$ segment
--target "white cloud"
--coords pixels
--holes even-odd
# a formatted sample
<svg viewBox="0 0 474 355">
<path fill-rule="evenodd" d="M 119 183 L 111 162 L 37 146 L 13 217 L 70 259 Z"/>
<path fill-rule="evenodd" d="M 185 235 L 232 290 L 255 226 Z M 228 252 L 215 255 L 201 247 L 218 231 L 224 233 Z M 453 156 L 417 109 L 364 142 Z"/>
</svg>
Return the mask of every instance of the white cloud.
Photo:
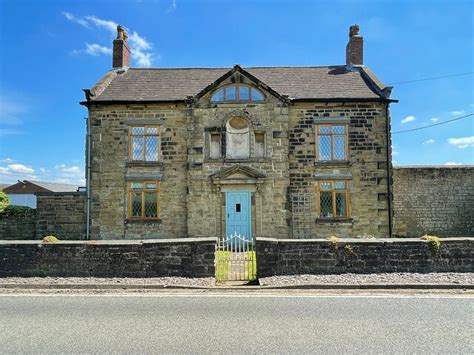
<svg viewBox="0 0 474 355">
<path fill-rule="evenodd" d="M 70 21 L 78 24 L 82 26 L 87 28 L 89 27 L 89 23 L 85 20 L 80 18 L 75 17 L 75 16 L 68 12 L 63 11 L 62 14 Z"/>
<path fill-rule="evenodd" d="M 434 123 L 438 122 L 439 120 L 439 118 L 434 118 L 436 117 L 430 119 L 430 121 Z"/>
<path fill-rule="evenodd" d="M 127 28 L 127 32 L 129 33 L 129 42 L 132 58 L 139 66 L 150 67 L 154 59 L 158 57 L 152 50 L 153 45 L 146 38 L 139 35 L 138 33 Z M 93 16 L 87 16 L 83 18 L 78 18 L 69 13 L 63 13 L 66 18 L 73 22 L 79 23 L 78 20 L 87 24 L 88 25 L 83 27 L 89 27 L 89 25 L 94 25 L 97 27 L 106 31 L 115 37 L 117 29 L 118 23 L 112 20 L 106 20 Z M 81 50 L 75 50 L 71 52 L 75 54 L 85 53 L 93 56 L 104 55 L 112 55 L 112 48 L 95 43 L 92 44 L 86 43 L 86 48 Z"/>
<path fill-rule="evenodd" d="M 86 42 L 86 47 L 85 52 L 88 54 L 95 56 L 97 56 L 101 54 L 107 55 L 111 55 L 112 53 L 112 49 L 108 47 L 102 46 L 96 43 L 90 44 Z"/>
<path fill-rule="evenodd" d="M 416 119 L 415 116 L 411 115 L 409 116 L 408 116 L 401 120 L 402 125 L 403 124 L 414 121 Z"/>
<path fill-rule="evenodd" d="M 30 167 L 24 165 L 22 164 L 17 163 L 13 164 L 9 164 L 8 166 L 9 170 L 13 172 L 20 173 L 30 174 L 34 173 L 34 169 Z"/>
<path fill-rule="evenodd" d="M 447 140 L 449 144 L 454 145 L 461 149 L 464 149 L 470 147 L 474 147 L 474 136 L 469 136 L 471 137 L 454 138 L 450 138 Z"/>
<path fill-rule="evenodd" d="M 1 160 L 0 162 L 8 164 L 14 163 L 16 162 L 15 160 L 8 157 L 6 158 Z"/>
<path fill-rule="evenodd" d="M 41 173 L 45 173 L 48 171 L 44 168 L 41 168 L 39 169 Z"/>
<path fill-rule="evenodd" d="M 435 140 L 433 139 L 430 139 L 426 140 L 422 143 L 425 145 L 427 145 L 435 143 Z"/>
<path fill-rule="evenodd" d="M 462 165 L 461 163 L 453 162 L 447 162 L 443 165 L 450 166 Z"/>
<path fill-rule="evenodd" d="M 449 112 L 452 114 L 450 115 L 457 116 L 458 116 L 466 114 L 466 111 L 464 110 L 457 110 Z"/>
<path fill-rule="evenodd" d="M 30 174 L 34 173 L 34 169 L 28 166 L 22 165 L 24 164 L 15 163 L 13 164 L 8 164 L 7 167 L 0 167 L 0 173 L 3 174 L 9 175 L 15 173 L 26 174 Z"/>
<path fill-rule="evenodd" d="M 94 16 L 86 16 L 85 19 L 91 22 L 97 26 L 97 27 L 101 27 L 109 31 L 113 34 L 115 34 L 117 29 L 118 23 L 114 22 L 115 21 L 105 20 L 101 19 Z"/>
<path fill-rule="evenodd" d="M 62 167 L 60 170 L 65 173 L 78 174 L 82 173 L 81 172 L 81 169 L 77 166 L 72 166 L 70 167 Z"/>
</svg>

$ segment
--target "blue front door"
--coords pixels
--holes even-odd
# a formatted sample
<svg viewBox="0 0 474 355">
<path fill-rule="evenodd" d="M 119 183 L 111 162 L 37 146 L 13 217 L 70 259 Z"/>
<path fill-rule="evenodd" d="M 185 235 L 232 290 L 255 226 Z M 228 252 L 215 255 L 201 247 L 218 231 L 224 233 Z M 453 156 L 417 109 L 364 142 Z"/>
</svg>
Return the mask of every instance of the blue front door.
<svg viewBox="0 0 474 355">
<path fill-rule="evenodd" d="M 226 236 L 229 237 L 236 233 L 247 239 L 251 239 L 251 192 L 245 191 L 239 191 L 237 192 L 226 192 Z"/>
</svg>

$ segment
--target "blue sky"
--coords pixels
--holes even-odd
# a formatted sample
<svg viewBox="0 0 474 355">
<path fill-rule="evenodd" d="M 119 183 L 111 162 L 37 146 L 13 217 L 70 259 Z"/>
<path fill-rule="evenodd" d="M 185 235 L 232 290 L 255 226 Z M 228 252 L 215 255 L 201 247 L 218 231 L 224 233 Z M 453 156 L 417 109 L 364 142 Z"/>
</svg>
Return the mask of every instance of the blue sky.
<svg viewBox="0 0 474 355">
<path fill-rule="evenodd" d="M 127 27 L 131 35 L 134 66 L 173 67 L 231 66 L 314 65 L 344 64 L 349 25 L 359 23 L 365 42 L 365 62 L 386 84 L 461 73 L 473 73 L 473 6 L 471 1 L 252 1 L 190 1 L 178 0 L 104 1 L 0 0 L 0 182 L 14 182 L 19 178 L 84 184 L 85 109 L 77 103 L 84 99 L 82 89 L 91 87 L 111 66 L 110 48 L 113 37 L 112 24 L 119 23 Z M 395 85 L 393 96 L 401 101 L 391 107 L 393 132 L 420 127 L 462 116 L 474 112 L 473 78 L 473 74 L 454 77 Z M 472 116 L 452 123 L 403 134 L 393 134 L 394 162 L 398 165 L 421 164 L 474 164 L 474 120 Z"/>
</svg>

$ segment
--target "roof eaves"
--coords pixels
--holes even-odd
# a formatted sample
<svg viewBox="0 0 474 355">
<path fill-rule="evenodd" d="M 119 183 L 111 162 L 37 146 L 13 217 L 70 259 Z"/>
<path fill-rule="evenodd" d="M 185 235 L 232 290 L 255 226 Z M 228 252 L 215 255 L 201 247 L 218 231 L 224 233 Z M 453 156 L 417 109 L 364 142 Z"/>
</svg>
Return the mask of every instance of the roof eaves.
<svg viewBox="0 0 474 355">
<path fill-rule="evenodd" d="M 398 100 L 395 100 L 382 97 L 378 97 L 370 98 L 366 97 L 358 98 L 346 98 L 342 97 L 340 98 L 297 98 L 290 100 L 293 102 L 398 102 Z"/>
</svg>

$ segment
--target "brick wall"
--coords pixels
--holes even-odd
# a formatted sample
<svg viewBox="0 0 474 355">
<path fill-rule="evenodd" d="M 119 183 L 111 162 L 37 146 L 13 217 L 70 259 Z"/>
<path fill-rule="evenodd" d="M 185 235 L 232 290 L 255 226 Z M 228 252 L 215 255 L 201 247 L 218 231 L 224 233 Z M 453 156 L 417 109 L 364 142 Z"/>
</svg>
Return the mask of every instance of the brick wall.
<svg viewBox="0 0 474 355">
<path fill-rule="evenodd" d="M 370 273 L 393 272 L 474 272 L 474 238 L 458 238 L 442 239 L 439 254 L 433 255 L 427 242 L 419 239 L 383 239 L 373 240 L 345 239 L 333 246 L 328 240 L 280 240 L 269 238 L 257 238 L 256 247 L 258 277 L 264 277 L 276 275 L 309 274 L 340 273 Z"/>
<path fill-rule="evenodd" d="M 51 244 L 44 244 L 40 241 L 32 241 L 14 242 L 0 241 L 0 276 L 64 276 L 135 277 L 177 276 L 186 277 L 214 277 L 214 256 L 216 239 L 212 238 L 194 239 L 185 239 L 114 242 L 108 241 L 68 241 Z"/>
<path fill-rule="evenodd" d="M 21 215 L 9 215 L 4 213 L 0 213 L 0 240 L 31 240 L 35 239 L 36 217 L 36 209 L 32 209 L 21 213 Z"/>
<path fill-rule="evenodd" d="M 36 236 L 38 240 L 48 235 L 53 235 L 62 240 L 78 240 L 85 239 L 85 234 L 86 230 L 85 226 L 85 193 L 81 192 L 70 192 L 61 193 L 43 192 L 37 194 L 36 231 Z"/>
<path fill-rule="evenodd" d="M 442 237 L 463 236 L 468 237 L 474 237 L 474 166 L 433 167 L 427 166 L 423 167 L 398 167 L 393 170 L 394 185 L 393 198 L 394 217 L 393 215 L 394 236 L 418 237 L 426 233 L 432 234 Z"/>
</svg>

